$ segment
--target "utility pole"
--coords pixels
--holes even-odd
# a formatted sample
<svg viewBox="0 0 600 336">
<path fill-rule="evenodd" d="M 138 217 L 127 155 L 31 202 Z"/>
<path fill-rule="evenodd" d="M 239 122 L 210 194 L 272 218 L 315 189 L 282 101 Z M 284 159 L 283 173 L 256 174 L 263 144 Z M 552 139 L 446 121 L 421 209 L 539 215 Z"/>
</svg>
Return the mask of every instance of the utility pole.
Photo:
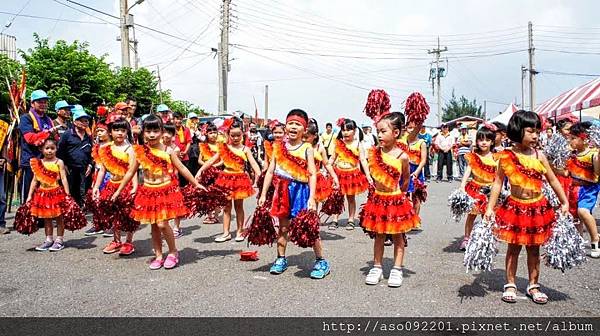
<svg viewBox="0 0 600 336">
<path fill-rule="evenodd" d="M 135 27 L 136 26 L 132 25 L 133 39 L 131 42 L 133 43 L 134 59 L 134 69 L 137 70 L 138 68 L 139 62 L 138 45 L 138 41 L 136 38 L 135 31 Z M 133 17 L 132 20 L 131 22 L 133 22 Z"/>
<path fill-rule="evenodd" d="M 525 84 L 524 84 L 526 76 L 527 69 L 526 67 L 522 65 L 521 68 L 521 109 L 525 110 L 524 100 L 525 102 Z"/>
<path fill-rule="evenodd" d="M 122 68 L 130 67 L 129 39 L 128 13 L 127 0 L 120 0 L 120 27 L 121 34 L 120 36 L 121 48 Z"/>
<path fill-rule="evenodd" d="M 224 114 L 227 110 L 227 97 L 228 73 L 230 69 L 229 62 L 229 48 L 228 50 L 229 42 L 229 30 L 230 20 L 229 7 L 232 0 L 223 0 L 221 23 L 221 37 L 218 49 L 218 56 L 219 94 L 219 100 L 218 105 L 219 111 L 219 115 Z"/>
<path fill-rule="evenodd" d="M 533 45 L 533 33 L 532 24 L 531 20 L 528 24 L 528 33 L 529 47 L 528 51 L 529 55 L 529 80 L 530 110 L 533 111 L 535 110 L 535 76 L 538 72 L 535 69 L 534 55 L 535 49 Z"/>
<path fill-rule="evenodd" d="M 435 54 L 435 62 L 436 68 L 435 79 L 437 79 L 437 116 L 438 124 L 441 124 L 442 120 L 441 94 L 441 78 L 445 75 L 442 73 L 446 70 L 440 67 L 440 56 L 442 52 L 446 52 L 449 48 L 445 47 L 442 50 L 440 46 L 440 40 L 438 36 L 437 43 L 437 48 L 432 50 L 428 50 L 428 54 Z M 431 78 L 433 83 L 434 78 Z"/>
<path fill-rule="evenodd" d="M 157 63 L 157 75 L 159 92 L 160 102 L 162 105 L 163 101 L 162 91 L 161 80 L 160 71 L 160 67 Z"/>
<path fill-rule="evenodd" d="M 268 123 L 268 85 L 265 85 L 265 95 L 264 112 L 264 124 L 267 125 Z"/>
<path fill-rule="evenodd" d="M 484 121 L 487 121 L 487 102 L 488 101 L 484 100 L 483 113 L 483 117 Z"/>
</svg>

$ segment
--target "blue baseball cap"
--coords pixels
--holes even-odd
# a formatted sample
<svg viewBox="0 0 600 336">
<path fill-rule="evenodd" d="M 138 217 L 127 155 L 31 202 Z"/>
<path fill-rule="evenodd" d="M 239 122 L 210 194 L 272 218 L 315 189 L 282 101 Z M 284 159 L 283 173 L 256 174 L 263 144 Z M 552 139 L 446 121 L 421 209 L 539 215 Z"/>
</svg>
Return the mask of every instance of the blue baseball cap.
<svg viewBox="0 0 600 336">
<path fill-rule="evenodd" d="M 36 90 L 31 93 L 30 101 L 32 102 L 38 100 L 44 99 L 48 99 L 49 98 L 46 92 L 42 90 Z"/>
<path fill-rule="evenodd" d="M 198 115 L 196 113 L 192 112 L 190 112 L 187 116 L 188 119 L 197 118 L 198 118 Z"/>
<path fill-rule="evenodd" d="M 170 111 L 169 107 L 167 105 L 163 104 L 159 104 L 157 107 L 157 112 L 165 112 Z"/>
<path fill-rule="evenodd" d="M 77 120 L 81 118 L 86 118 L 91 119 L 91 118 L 85 111 L 81 105 L 74 105 L 72 109 L 71 110 L 73 118 L 73 120 Z"/>
<path fill-rule="evenodd" d="M 64 108 L 73 109 L 74 106 L 69 104 L 64 100 L 63 100 L 56 102 L 55 107 L 55 111 L 57 111 Z"/>
</svg>

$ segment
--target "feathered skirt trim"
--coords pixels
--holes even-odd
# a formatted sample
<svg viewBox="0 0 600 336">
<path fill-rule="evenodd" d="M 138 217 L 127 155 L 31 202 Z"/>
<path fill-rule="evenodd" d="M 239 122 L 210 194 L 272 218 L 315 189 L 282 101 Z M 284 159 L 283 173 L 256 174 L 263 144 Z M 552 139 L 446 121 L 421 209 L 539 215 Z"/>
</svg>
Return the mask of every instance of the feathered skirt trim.
<svg viewBox="0 0 600 336">
<path fill-rule="evenodd" d="M 480 214 L 484 214 L 486 210 L 488 202 L 488 197 L 485 192 L 486 188 L 490 189 L 490 186 L 481 185 L 471 180 L 466 184 L 465 188 L 465 192 L 475 201 L 473 209 L 470 213 L 476 215 Z"/>
<path fill-rule="evenodd" d="M 63 214 L 62 203 L 64 202 L 66 194 L 62 186 L 58 186 L 49 188 L 39 187 L 33 194 L 31 202 L 31 215 L 38 218 L 56 218 Z"/>
<path fill-rule="evenodd" d="M 317 177 L 315 195 L 315 202 L 324 202 L 331 194 L 333 190 L 333 179 L 329 176 L 325 176 L 320 172 L 318 172 Z"/>
<path fill-rule="evenodd" d="M 356 195 L 360 194 L 364 192 L 368 189 L 368 182 L 366 176 L 361 172 L 359 168 L 349 169 L 350 170 L 336 168 L 335 171 L 339 181 L 341 190 L 344 195 Z"/>
<path fill-rule="evenodd" d="M 142 224 L 154 224 L 181 217 L 187 216 L 189 211 L 185 206 L 183 200 L 183 196 L 177 184 L 168 182 L 157 186 L 145 184 L 138 188 L 135 196 L 133 208 L 131 212 L 132 218 Z"/>
<path fill-rule="evenodd" d="M 237 173 L 222 171 L 219 175 L 215 182 L 216 185 L 220 187 L 229 191 L 229 198 L 235 200 L 245 199 L 251 196 L 255 193 L 252 183 L 249 176 L 245 172 Z"/>
<path fill-rule="evenodd" d="M 360 219 L 361 225 L 366 231 L 381 234 L 393 234 L 404 233 L 418 227 L 420 222 L 420 218 L 414 211 L 412 204 L 405 194 L 401 192 L 387 193 L 376 191 L 370 193 L 367 202 L 362 208 L 360 214 Z"/>
</svg>

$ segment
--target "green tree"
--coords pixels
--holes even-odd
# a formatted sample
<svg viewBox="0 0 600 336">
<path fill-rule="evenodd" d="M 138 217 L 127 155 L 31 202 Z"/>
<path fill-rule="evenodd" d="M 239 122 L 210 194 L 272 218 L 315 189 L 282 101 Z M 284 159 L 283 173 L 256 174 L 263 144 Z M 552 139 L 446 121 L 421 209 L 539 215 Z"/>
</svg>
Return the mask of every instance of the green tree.
<svg viewBox="0 0 600 336">
<path fill-rule="evenodd" d="M 115 74 L 115 95 L 117 101 L 123 101 L 129 97 L 135 98 L 138 105 L 137 114 L 141 115 L 149 112 L 153 110 L 153 106 L 156 106 L 160 101 L 160 97 L 158 87 L 158 80 L 154 73 L 145 68 L 134 70 L 130 68 L 119 68 Z"/>
<path fill-rule="evenodd" d="M 443 113 L 442 120 L 445 122 L 458 118 L 465 116 L 470 116 L 479 118 L 483 118 L 481 105 L 477 105 L 476 98 L 470 101 L 462 95 L 457 99 L 453 90 L 451 99 L 447 102 L 446 106 L 442 109 Z"/>
<path fill-rule="evenodd" d="M 39 89 L 44 89 L 50 97 L 50 107 L 58 100 L 66 100 L 70 103 L 79 104 L 90 110 L 103 101 L 115 101 L 115 76 L 109 65 L 105 60 L 106 56 L 97 57 L 89 52 L 87 42 L 74 41 L 70 44 L 63 40 L 57 41 L 54 45 L 50 45 L 48 39 L 42 39 L 34 33 L 34 47 L 26 52 L 21 51 L 21 55 L 26 63 L 28 79 L 28 91 Z"/>
<path fill-rule="evenodd" d="M 207 115 L 204 110 L 190 102 L 181 100 L 171 100 L 170 102 L 166 102 L 170 109 L 175 112 L 179 112 L 183 114 L 185 116 L 190 113 L 193 112 L 200 116 L 202 116 Z"/>
<path fill-rule="evenodd" d="M 16 80 L 18 85 L 21 76 L 22 66 L 19 62 L 12 59 L 3 54 L 0 54 L 0 116 L 8 116 L 8 109 L 11 103 L 6 82 L 12 83 L 13 80 Z"/>
</svg>

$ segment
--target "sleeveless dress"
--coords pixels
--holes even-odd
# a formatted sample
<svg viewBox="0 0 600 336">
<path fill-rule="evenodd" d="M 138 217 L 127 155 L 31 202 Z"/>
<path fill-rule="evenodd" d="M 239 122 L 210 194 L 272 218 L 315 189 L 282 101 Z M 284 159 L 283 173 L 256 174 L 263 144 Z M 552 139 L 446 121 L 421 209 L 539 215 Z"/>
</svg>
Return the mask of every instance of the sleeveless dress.
<svg viewBox="0 0 600 336">
<path fill-rule="evenodd" d="M 465 154 L 465 159 L 471 170 L 473 177 L 465 186 L 465 190 L 468 195 L 475 200 L 475 205 L 471 213 L 476 215 L 485 213 L 487 207 L 489 194 L 491 190 L 491 186 L 495 179 L 498 162 L 492 157 L 485 157 L 473 152 Z"/>
<path fill-rule="evenodd" d="M 378 183 L 393 191 L 389 192 L 377 190 L 370 192 L 366 203 L 362 208 L 359 214 L 361 225 L 366 231 L 378 234 L 395 234 L 404 233 L 418 227 L 420 222 L 420 218 L 415 212 L 412 204 L 405 194 L 400 188 L 399 184 L 402 172 L 402 163 L 400 159 L 382 152 L 380 148 L 371 148 L 369 151 L 369 168 L 373 179 Z"/>
<path fill-rule="evenodd" d="M 255 191 L 252 185 L 252 182 L 249 176 L 245 171 L 245 164 L 248 160 L 244 151 L 242 150 L 233 148 L 225 143 L 218 143 L 218 151 L 224 166 L 224 170 L 220 172 L 215 182 L 216 185 L 225 189 L 228 190 L 229 198 L 235 200 L 245 199 L 253 195 Z"/>
<path fill-rule="evenodd" d="M 66 194 L 62 186 L 58 182 L 60 179 L 60 169 L 58 165 L 58 159 L 54 162 L 46 162 L 36 158 L 31 158 L 30 164 L 33 174 L 40 184 L 33 194 L 31 202 L 31 208 L 30 212 L 32 216 L 39 218 L 55 218 L 61 216 L 63 213 L 62 205 L 65 200 Z"/>
<path fill-rule="evenodd" d="M 315 201 L 320 203 L 325 201 L 331 194 L 333 190 L 333 180 L 331 176 L 325 176 L 322 171 L 322 162 L 323 158 L 319 150 L 321 145 L 319 143 L 318 146 L 314 153 L 314 157 L 315 165 L 317 172 L 317 178 L 315 194 Z"/>
<path fill-rule="evenodd" d="M 356 146 L 352 146 L 349 148 L 342 140 L 336 139 L 335 152 L 337 156 L 336 164 L 334 169 L 338 177 L 342 194 L 347 195 L 357 195 L 366 191 L 369 185 L 366 177 L 359 167 L 360 163 L 359 154 L 358 141 Z"/>
<path fill-rule="evenodd" d="M 207 161 L 216 155 L 218 151 L 218 144 L 201 143 L 199 146 L 200 156 L 203 162 Z M 219 168 L 212 166 L 202 173 L 201 180 L 201 184 L 205 186 L 209 186 L 215 183 L 216 180 L 221 171 Z"/>
<path fill-rule="evenodd" d="M 544 175 L 547 171 L 539 159 L 516 153 L 511 150 L 507 149 L 499 153 L 499 165 L 503 170 L 511 186 L 517 186 L 540 194 L 532 199 L 521 199 L 511 195 L 504 203 L 499 206 L 496 212 L 496 224 L 494 232 L 498 239 L 510 244 L 525 245 L 541 245 L 550 237 L 555 220 L 555 212 L 545 197 L 541 193 Z"/>
<path fill-rule="evenodd" d="M 408 140 L 405 136 L 399 143 L 401 149 L 406 152 L 409 158 L 409 170 L 411 175 L 417 169 L 421 161 L 421 145 L 426 142 L 422 139 L 418 139 L 413 144 L 408 144 Z M 415 191 L 415 182 L 411 179 L 410 179 L 408 188 L 407 192 L 411 193 Z M 423 184 L 425 183 L 425 178 L 423 169 L 420 173 L 416 178 Z"/>
<path fill-rule="evenodd" d="M 597 149 L 589 149 L 588 151 L 571 158 L 567 161 L 567 168 L 571 174 L 574 183 L 578 188 L 577 192 L 572 190 L 572 194 L 577 194 L 577 208 L 587 209 L 592 212 L 596 204 L 600 189 L 599 176 L 595 173 L 593 165 L 594 156 L 599 154 Z"/>
</svg>

